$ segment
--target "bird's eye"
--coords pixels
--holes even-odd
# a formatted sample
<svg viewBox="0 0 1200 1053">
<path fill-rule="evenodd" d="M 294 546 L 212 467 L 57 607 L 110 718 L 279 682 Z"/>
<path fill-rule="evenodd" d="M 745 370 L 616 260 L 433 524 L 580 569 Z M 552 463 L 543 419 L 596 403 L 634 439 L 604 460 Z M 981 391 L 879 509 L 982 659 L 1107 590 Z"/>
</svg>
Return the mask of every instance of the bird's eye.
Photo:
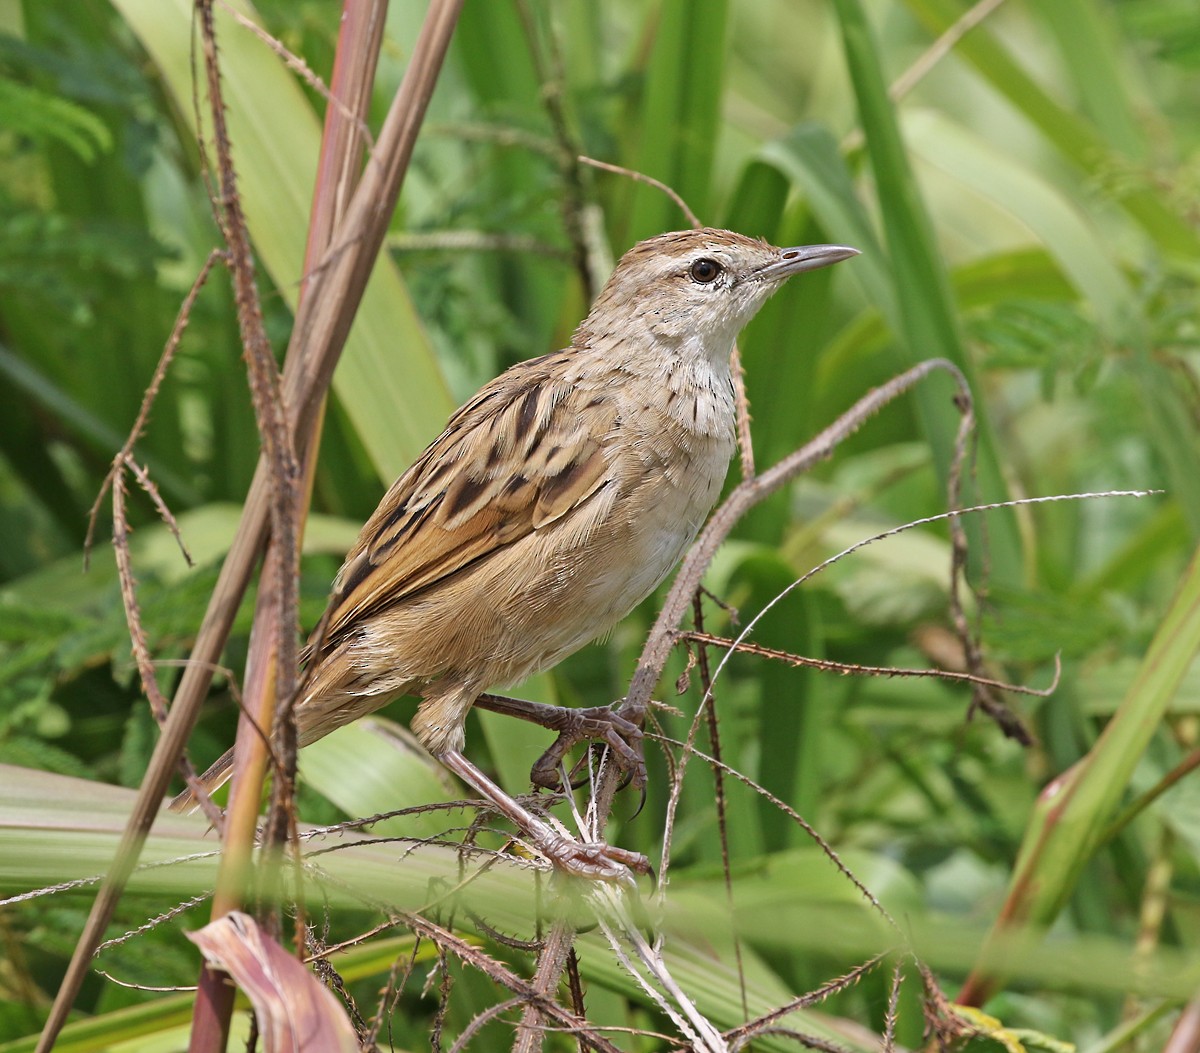
<svg viewBox="0 0 1200 1053">
<path fill-rule="evenodd" d="M 701 258 L 692 263 L 690 270 L 690 275 L 693 280 L 702 284 L 707 284 L 712 282 L 718 277 L 722 270 L 721 265 L 713 259 L 707 258 Z"/>
</svg>

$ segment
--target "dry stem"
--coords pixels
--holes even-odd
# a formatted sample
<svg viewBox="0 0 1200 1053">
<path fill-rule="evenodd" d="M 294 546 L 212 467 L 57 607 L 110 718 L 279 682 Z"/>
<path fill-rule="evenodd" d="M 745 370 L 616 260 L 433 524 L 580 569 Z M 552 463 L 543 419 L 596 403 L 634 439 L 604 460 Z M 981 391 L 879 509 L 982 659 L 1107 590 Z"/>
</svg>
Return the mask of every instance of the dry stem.
<svg viewBox="0 0 1200 1053">
<path fill-rule="evenodd" d="M 383 237 L 430 96 L 461 6 L 461 0 L 433 0 L 407 72 L 379 135 L 375 161 L 367 167 L 335 240 L 340 248 L 312 278 L 322 295 L 309 294 L 295 325 L 284 372 L 282 398 L 293 415 L 287 424 L 297 452 L 304 454 L 322 400 Z M 242 520 L 224 564 L 193 651 L 193 662 L 186 668 L 110 870 L 88 918 L 36 1048 L 46 1053 L 53 1045 L 86 974 L 93 948 L 98 944 L 134 866 L 200 708 L 266 534 L 271 484 L 265 458 L 260 463 L 243 511 Z"/>
</svg>

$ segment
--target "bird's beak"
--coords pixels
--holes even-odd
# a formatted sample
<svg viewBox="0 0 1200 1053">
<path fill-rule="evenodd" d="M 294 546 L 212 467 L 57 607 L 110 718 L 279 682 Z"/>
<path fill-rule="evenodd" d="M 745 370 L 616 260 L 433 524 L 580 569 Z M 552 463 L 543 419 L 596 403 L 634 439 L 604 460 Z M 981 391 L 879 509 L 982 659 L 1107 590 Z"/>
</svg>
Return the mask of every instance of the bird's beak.
<svg viewBox="0 0 1200 1053">
<path fill-rule="evenodd" d="M 779 259 L 768 264 L 759 272 L 760 277 L 775 280 L 782 280 L 794 274 L 831 265 L 858 255 L 860 251 L 852 247 L 835 245 L 815 245 L 786 248 L 781 250 Z"/>
</svg>

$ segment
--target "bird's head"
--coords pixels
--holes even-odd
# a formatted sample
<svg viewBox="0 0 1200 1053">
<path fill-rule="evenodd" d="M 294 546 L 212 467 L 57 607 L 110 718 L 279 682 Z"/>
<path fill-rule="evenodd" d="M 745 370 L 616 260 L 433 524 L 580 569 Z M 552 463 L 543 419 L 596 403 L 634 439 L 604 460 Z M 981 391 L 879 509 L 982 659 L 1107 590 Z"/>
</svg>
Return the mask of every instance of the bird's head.
<svg viewBox="0 0 1200 1053">
<path fill-rule="evenodd" d="M 575 336 L 576 347 L 613 345 L 614 341 L 650 338 L 668 345 L 693 344 L 715 360 L 727 357 L 735 337 L 769 297 L 792 275 L 836 263 L 858 254 L 858 250 L 846 246 L 822 245 L 782 248 L 731 231 L 709 228 L 668 233 L 640 242 L 623 255 Z"/>
</svg>

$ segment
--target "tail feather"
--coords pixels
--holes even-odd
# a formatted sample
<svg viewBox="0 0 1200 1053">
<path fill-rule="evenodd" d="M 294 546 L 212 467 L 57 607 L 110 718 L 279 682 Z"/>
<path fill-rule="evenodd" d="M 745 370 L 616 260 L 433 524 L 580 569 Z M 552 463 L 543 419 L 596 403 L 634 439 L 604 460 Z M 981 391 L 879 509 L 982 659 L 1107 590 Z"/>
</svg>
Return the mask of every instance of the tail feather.
<svg viewBox="0 0 1200 1053">
<path fill-rule="evenodd" d="M 387 702 L 415 686 L 414 679 L 391 675 L 390 670 L 370 670 L 365 673 L 348 653 L 354 641 L 345 641 L 313 658 L 313 640 L 301 652 L 302 660 L 315 663 L 301 700 L 295 709 L 299 745 L 304 746 L 353 721 L 378 709 Z M 207 793 L 212 793 L 230 779 L 233 766 L 233 751 L 231 747 L 197 779 Z M 195 794 L 188 788 L 169 803 L 169 810 L 176 812 L 193 811 L 198 805 Z"/>
<path fill-rule="evenodd" d="M 233 749 L 227 751 L 199 777 L 199 784 L 210 794 L 224 784 L 232 775 Z M 195 794 L 188 788 L 172 800 L 169 805 L 170 810 L 176 812 L 192 811 L 198 804 Z"/>
</svg>

